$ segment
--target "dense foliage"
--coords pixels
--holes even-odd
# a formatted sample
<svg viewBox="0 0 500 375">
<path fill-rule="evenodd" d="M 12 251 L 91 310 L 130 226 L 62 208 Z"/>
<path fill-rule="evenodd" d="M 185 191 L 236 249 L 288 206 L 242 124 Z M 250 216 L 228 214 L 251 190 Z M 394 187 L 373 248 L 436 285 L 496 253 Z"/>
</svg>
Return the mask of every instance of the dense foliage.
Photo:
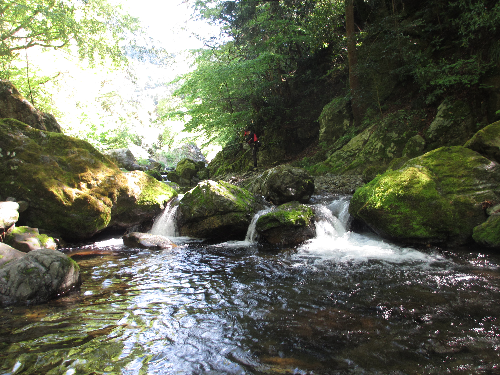
<svg viewBox="0 0 500 375">
<path fill-rule="evenodd" d="M 232 142 L 239 129 L 251 125 L 260 133 L 274 129 L 286 131 L 297 126 L 314 128 L 317 118 L 316 105 L 322 105 L 336 96 L 344 96 L 349 102 L 355 94 L 361 99 L 364 116 L 385 113 L 410 102 L 420 108 L 435 106 L 446 96 L 469 94 L 479 96 L 484 95 L 485 79 L 496 69 L 500 55 L 500 3 L 494 0 L 428 0 L 353 0 L 357 63 L 355 67 L 359 83 L 354 92 L 349 90 L 345 2 L 338 0 L 281 0 L 197 1 L 193 5 L 198 16 L 220 24 L 224 31 L 220 39 L 207 41 L 207 48 L 197 54 L 196 70 L 180 78 L 181 87 L 175 92 L 182 100 L 182 110 L 169 113 L 187 119 L 187 130 L 201 130 L 210 134 L 213 140 L 223 144 Z"/>
</svg>

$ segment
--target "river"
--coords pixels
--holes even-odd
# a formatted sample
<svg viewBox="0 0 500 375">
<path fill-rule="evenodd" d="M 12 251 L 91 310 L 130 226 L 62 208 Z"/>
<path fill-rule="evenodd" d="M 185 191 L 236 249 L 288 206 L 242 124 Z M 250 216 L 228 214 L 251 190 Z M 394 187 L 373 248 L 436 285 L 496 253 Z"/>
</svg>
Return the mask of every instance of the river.
<svg viewBox="0 0 500 375">
<path fill-rule="evenodd" d="M 322 218 L 317 223 L 317 237 L 299 247 L 277 250 L 258 245 L 250 227 L 246 241 L 209 244 L 187 238 L 172 237 L 179 247 L 164 252 L 124 248 L 120 239 L 111 239 L 72 250 L 99 250 L 103 254 L 74 256 L 80 266 L 83 282 L 79 290 L 43 305 L 0 309 L 0 374 L 371 374 L 500 374 L 500 255 L 471 249 L 404 248 L 388 243 L 373 235 L 348 231 L 348 197 L 315 198 L 315 205 Z"/>
</svg>

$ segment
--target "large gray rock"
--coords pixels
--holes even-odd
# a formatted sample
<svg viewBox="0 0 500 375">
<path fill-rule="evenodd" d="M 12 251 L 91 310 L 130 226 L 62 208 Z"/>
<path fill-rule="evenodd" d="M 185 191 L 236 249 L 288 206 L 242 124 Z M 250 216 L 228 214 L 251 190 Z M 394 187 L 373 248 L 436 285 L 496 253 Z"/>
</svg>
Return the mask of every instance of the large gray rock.
<svg viewBox="0 0 500 375">
<path fill-rule="evenodd" d="M 314 213 L 311 207 L 295 202 L 290 202 L 279 206 L 270 212 L 259 217 L 256 223 L 256 230 L 259 235 L 262 242 L 266 242 L 273 245 L 286 246 L 295 246 L 315 236 L 316 234 L 314 223 Z"/>
<path fill-rule="evenodd" d="M 19 218 L 19 204 L 15 202 L 0 202 L 0 232 L 1 234 L 17 222 Z"/>
<path fill-rule="evenodd" d="M 79 268 L 75 261 L 60 252 L 47 249 L 39 249 L 31 252 L 21 258 L 12 261 L 4 265 L 0 269 L 0 305 L 4 306 L 11 305 L 28 305 L 44 303 L 56 297 L 66 293 L 75 287 L 80 284 L 80 277 Z"/>
<path fill-rule="evenodd" d="M 262 195 L 267 200 L 277 205 L 293 201 L 298 201 L 306 204 L 314 193 L 314 179 L 303 169 L 286 165 L 282 165 L 266 171 L 258 177 L 245 181 L 242 186 L 255 194 Z"/>
<path fill-rule="evenodd" d="M 185 194 L 179 203 L 179 231 L 181 236 L 188 236 L 197 238 L 218 239 L 243 239 L 253 216 L 262 207 L 255 196 L 246 190 L 231 184 L 220 181 L 205 180 Z"/>
<path fill-rule="evenodd" d="M 13 260 L 18 259 L 25 256 L 26 254 L 4 243 L 0 243 L 0 267 L 5 264 Z"/>
<path fill-rule="evenodd" d="M 53 115 L 38 111 L 29 101 L 25 99 L 13 85 L 8 80 L 0 80 L 0 118 L 12 118 L 20 121 L 34 128 L 41 130 L 52 132 L 63 133 L 60 126 Z"/>
<path fill-rule="evenodd" d="M 111 159 L 121 168 L 125 169 L 129 171 L 140 170 L 144 169 L 138 164 L 136 159 L 132 152 L 127 148 L 123 148 L 121 149 L 114 149 L 106 151 L 105 154 Z"/>
</svg>

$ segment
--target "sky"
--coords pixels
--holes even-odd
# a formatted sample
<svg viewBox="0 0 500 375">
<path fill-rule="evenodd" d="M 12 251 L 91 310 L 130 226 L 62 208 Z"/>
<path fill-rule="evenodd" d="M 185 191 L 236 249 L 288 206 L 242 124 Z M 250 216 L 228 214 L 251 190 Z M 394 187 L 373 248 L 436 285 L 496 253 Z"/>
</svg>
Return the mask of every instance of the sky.
<svg viewBox="0 0 500 375">
<path fill-rule="evenodd" d="M 155 39 L 158 39 L 168 51 L 174 53 L 189 49 L 194 49 L 203 47 L 202 42 L 197 39 L 193 34 L 199 34 L 203 36 L 216 34 L 218 30 L 217 28 L 201 21 L 196 21 L 191 19 L 192 10 L 186 0 L 115 0 L 120 2 L 124 11 L 135 17 L 139 18 L 143 26 L 147 28 L 149 35 Z"/>
</svg>

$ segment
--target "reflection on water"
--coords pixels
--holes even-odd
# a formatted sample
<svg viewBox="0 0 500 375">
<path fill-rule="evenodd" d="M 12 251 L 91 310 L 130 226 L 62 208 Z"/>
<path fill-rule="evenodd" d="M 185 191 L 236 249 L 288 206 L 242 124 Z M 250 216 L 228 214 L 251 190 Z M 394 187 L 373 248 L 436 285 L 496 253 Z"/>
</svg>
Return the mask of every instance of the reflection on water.
<svg viewBox="0 0 500 375">
<path fill-rule="evenodd" d="M 74 257 L 81 266 L 83 282 L 81 290 L 45 305 L 29 307 L 11 307 L 0 310 L 0 374 L 424 374 L 498 374 L 500 345 L 499 315 L 500 279 L 498 256 L 476 252 L 426 251 L 397 247 L 372 236 L 361 235 L 344 230 L 348 220 L 344 205 L 336 202 L 318 208 L 323 218 L 317 222 L 318 237 L 296 249 L 268 250 L 250 241 L 207 246 L 185 238 L 176 240 L 183 246 L 164 252 L 124 249 L 119 240 L 100 243 L 95 246 L 114 250 L 104 255 Z"/>
</svg>

